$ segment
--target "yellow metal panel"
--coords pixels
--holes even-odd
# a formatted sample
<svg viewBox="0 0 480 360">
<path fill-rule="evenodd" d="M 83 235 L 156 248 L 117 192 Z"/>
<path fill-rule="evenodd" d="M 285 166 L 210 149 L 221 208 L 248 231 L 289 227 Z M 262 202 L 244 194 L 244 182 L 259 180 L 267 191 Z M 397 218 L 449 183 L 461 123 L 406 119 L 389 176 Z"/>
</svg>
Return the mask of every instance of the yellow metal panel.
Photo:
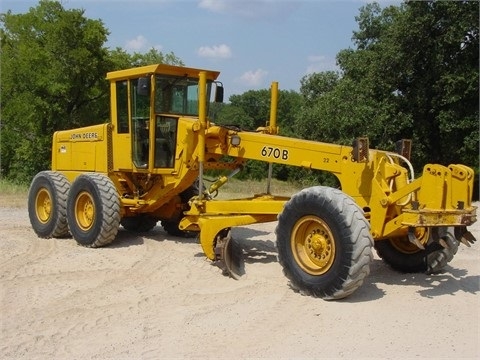
<svg viewBox="0 0 480 360">
<path fill-rule="evenodd" d="M 256 215 L 252 214 L 250 215 L 240 215 L 218 216 L 207 216 L 199 218 L 198 222 L 200 229 L 200 242 L 203 250 L 208 259 L 214 260 L 215 258 L 214 248 L 215 240 L 215 236 L 223 229 L 237 226 L 241 226 L 256 223 L 270 222 L 276 220 L 276 215 Z"/>
<path fill-rule="evenodd" d="M 336 173 L 340 172 L 342 164 L 342 146 L 297 139 L 254 132 L 239 132 L 235 135 L 240 138 L 240 146 L 229 146 L 225 152 L 219 145 L 217 139 L 207 139 L 207 151 L 210 153 L 223 154 L 227 154 L 231 156 L 289 165 L 298 165 L 304 163 L 306 158 L 312 168 L 321 169 Z"/>
<path fill-rule="evenodd" d="M 95 171 L 95 159 L 96 161 L 95 152 L 95 147 L 85 143 L 76 143 L 72 145 L 73 161 L 73 168 L 77 170 L 88 171 Z"/>
<path fill-rule="evenodd" d="M 434 209 L 444 209 L 446 204 L 445 198 L 446 194 L 445 186 L 450 177 L 449 170 L 444 166 L 437 164 L 428 164 L 425 165 L 422 177 L 422 183 L 421 188 L 418 194 L 418 201 L 427 208 Z"/>
<path fill-rule="evenodd" d="M 124 170 L 131 171 L 133 166 L 132 163 L 131 142 L 131 138 L 130 134 L 114 134 L 113 139 L 113 166 L 115 171 Z"/>
<path fill-rule="evenodd" d="M 404 209 L 404 218 L 402 221 L 403 225 L 418 227 L 419 226 L 471 226 L 476 220 L 476 207 L 472 207 L 464 210 L 451 210 L 439 209 L 434 210 L 426 209 L 414 210 Z"/>
<path fill-rule="evenodd" d="M 278 214 L 282 211 L 285 204 L 289 198 L 285 197 L 276 197 L 264 196 L 266 197 L 249 198 L 243 199 L 229 200 L 207 201 L 203 210 L 204 215 L 218 214 L 216 215 L 227 214 Z"/>
<path fill-rule="evenodd" d="M 60 143 L 58 139 L 59 134 L 60 133 L 56 132 L 53 137 L 52 150 L 52 170 L 68 170 L 72 168 L 72 148 L 71 143 L 65 143 L 67 142 Z"/>
<path fill-rule="evenodd" d="M 450 206 L 453 208 L 463 207 L 467 207 L 471 206 L 471 201 L 473 193 L 474 181 L 474 170 L 464 165 L 458 164 L 452 164 L 447 167 L 451 171 L 452 177 L 451 175 L 450 197 Z"/>
<path fill-rule="evenodd" d="M 145 76 L 149 74 L 155 73 L 159 74 L 177 76 L 184 76 L 188 77 L 197 78 L 200 71 L 205 71 L 207 75 L 207 80 L 216 80 L 220 73 L 217 71 L 206 70 L 191 68 L 162 64 L 154 64 L 156 65 L 151 65 L 122 70 L 107 73 L 107 79 L 111 81 L 118 79 L 125 79 Z"/>
<path fill-rule="evenodd" d="M 52 170 L 67 171 L 72 170 L 85 171 L 108 172 L 108 138 L 109 124 L 102 124 L 71 130 L 56 132 L 52 146 L 52 151 L 54 158 L 52 165 Z"/>
</svg>

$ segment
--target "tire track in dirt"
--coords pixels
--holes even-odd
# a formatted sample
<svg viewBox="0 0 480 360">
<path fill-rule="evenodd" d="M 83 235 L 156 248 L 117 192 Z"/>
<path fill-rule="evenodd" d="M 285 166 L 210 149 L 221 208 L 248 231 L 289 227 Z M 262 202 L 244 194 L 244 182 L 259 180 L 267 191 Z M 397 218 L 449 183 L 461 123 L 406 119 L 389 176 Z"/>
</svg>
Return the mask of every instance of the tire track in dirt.
<svg viewBox="0 0 480 360">
<path fill-rule="evenodd" d="M 0 208 L 0 232 L 2 240 L 0 243 L 0 274 L 7 277 L 8 269 L 13 268 L 17 269 L 15 262 L 19 262 L 23 267 L 27 265 L 32 265 L 49 257 L 51 253 L 55 250 L 56 244 L 55 240 L 51 239 L 38 239 L 39 241 L 32 242 L 24 235 L 28 231 L 28 237 L 34 234 L 31 228 L 26 215 L 20 218 L 11 215 L 19 212 L 19 209 L 9 208 Z M 24 268 L 23 271 L 28 271 L 28 268 Z"/>
<path fill-rule="evenodd" d="M 5 359 L 72 359 L 101 358 L 105 359 L 140 358 L 144 359 L 217 357 L 228 358 L 284 358 L 355 357 L 367 357 L 371 348 L 377 349 L 376 355 L 402 354 L 406 343 L 396 343 L 401 334 L 408 336 L 408 353 L 412 357 L 439 354 L 473 357 L 480 350 L 473 342 L 479 332 L 461 331 L 463 327 L 473 329 L 478 319 L 466 307 L 478 304 L 478 243 L 468 249 L 461 248 L 448 271 L 457 273 L 454 279 L 448 274 L 431 280 L 426 276 L 405 277 L 388 270 L 380 260 L 375 260 L 373 272 L 366 282 L 352 297 L 340 302 L 328 302 L 299 295 L 291 290 L 276 259 L 273 224 L 262 224 L 234 229 L 233 236 L 241 242 L 246 258 L 245 275 L 238 281 L 222 276 L 221 271 L 204 258 L 200 244 L 194 239 L 182 239 L 169 236 L 159 226 L 146 234 L 136 235 L 120 229 L 116 241 L 106 248 L 88 249 L 77 245 L 72 238 L 39 240 L 30 228 L 25 209 L 4 210 L 0 206 L 0 232 L 4 239 L 0 244 L 0 286 L 2 290 L 0 351 Z M 429 348 L 418 334 L 429 332 L 434 323 L 437 337 L 452 339 Z M 452 329 L 463 339 L 459 343 L 451 337 Z M 414 313 L 413 317 L 405 316 L 406 309 Z M 408 326 L 410 332 L 405 335 L 403 326 Z"/>
<path fill-rule="evenodd" d="M 275 224 L 259 224 L 251 226 L 233 229 L 232 235 L 243 249 L 245 261 L 245 273 L 238 282 L 231 279 L 217 277 L 211 281 L 219 286 L 197 287 L 193 289 L 191 298 L 195 298 L 195 304 L 188 300 L 182 305 L 190 309 L 184 321 L 194 333 L 207 328 L 213 339 L 217 339 L 222 344 L 221 339 L 234 339 L 239 341 L 228 341 L 228 345 L 222 348 L 222 355 L 234 357 L 240 352 L 249 354 L 249 350 L 245 348 L 243 339 L 250 339 L 248 348 L 255 349 L 259 343 L 267 339 L 264 328 L 257 325 L 273 322 L 278 316 L 278 309 L 283 307 L 287 300 L 289 291 L 288 287 L 279 288 L 278 284 L 286 281 L 277 262 L 273 230 Z M 188 350 L 181 354 L 185 359 L 196 355 L 204 346 L 201 341 L 191 338 L 185 340 Z M 259 357 L 262 353 L 253 350 L 248 357 Z M 221 300 L 221 307 L 217 304 Z"/>
</svg>

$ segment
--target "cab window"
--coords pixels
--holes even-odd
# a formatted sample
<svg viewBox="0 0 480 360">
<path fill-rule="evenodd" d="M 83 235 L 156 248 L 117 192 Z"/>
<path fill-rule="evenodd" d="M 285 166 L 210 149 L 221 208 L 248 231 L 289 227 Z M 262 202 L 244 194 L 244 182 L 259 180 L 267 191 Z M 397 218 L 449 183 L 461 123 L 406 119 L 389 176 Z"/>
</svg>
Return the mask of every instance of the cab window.
<svg viewBox="0 0 480 360">
<path fill-rule="evenodd" d="M 162 116 L 156 116 L 155 143 L 155 168 L 174 168 L 174 159 L 176 147 L 176 138 L 178 118 Z"/>
<path fill-rule="evenodd" d="M 155 100 L 155 112 L 158 114 L 174 114 L 192 116 L 198 116 L 198 79 L 194 78 L 178 77 L 165 76 L 157 75 L 155 87 L 156 91 Z M 207 85 L 207 100 L 210 96 L 211 81 Z"/>
<path fill-rule="evenodd" d="M 137 168 L 147 168 L 149 159 L 149 142 L 150 96 L 150 91 L 145 91 L 145 78 L 139 78 L 130 80 L 131 115 L 131 120 L 133 132 L 132 137 L 133 145 L 133 159 L 134 163 Z"/>
<path fill-rule="evenodd" d="M 116 81 L 116 100 L 117 122 L 117 133 L 129 133 L 128 109 L 128 85 L 127 81 L 123 80 L 124 81 Z"/>
</svg>

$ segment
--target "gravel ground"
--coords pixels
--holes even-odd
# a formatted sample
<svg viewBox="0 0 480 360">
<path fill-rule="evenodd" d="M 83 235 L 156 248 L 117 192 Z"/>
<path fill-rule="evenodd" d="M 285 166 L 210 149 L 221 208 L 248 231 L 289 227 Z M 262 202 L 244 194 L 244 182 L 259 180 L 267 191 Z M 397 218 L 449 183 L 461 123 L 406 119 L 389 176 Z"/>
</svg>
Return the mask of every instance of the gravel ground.
<svg viewBox="0 0 480 360">
<path fill-rule="evenodd" d="M 400 274 L 390 269 L 376 255 L 371 266 L 371 273 L 361 288 L 342 301 L 325 301 L 296 293 L 289 286 L 276 257 L 274 230 L 276 223 L 263 224 L 233 229 L 233 236 L 241 241 L 246 256 L 245 275 L 238 281 L 222 276 L 221 271 L 205 259 L 200 246 L 195 239 L 185 240 L 169 236 L 159 226 L 144 236 L 133 235 L 121 229 L 115 242 L 109 248 L 89 249 L 77 245 L 73 239 L 38 239 L 30 226 L 26 206 L 13 206 L 4 198 L 0 197 L 0 250 L 1 327 L 0 348 L 3 359 L 219 359 L 263 359 L 376 358 L 380 359 L 435 358 L 480 359 L 480 300 L 480 244 L 476 243 L 470 248 L 461 245 L 457 254 L 444 273 L 438 275 Z M 480 239 L 480 227 L 477 222 L 470 230 Z"/>
</svg>

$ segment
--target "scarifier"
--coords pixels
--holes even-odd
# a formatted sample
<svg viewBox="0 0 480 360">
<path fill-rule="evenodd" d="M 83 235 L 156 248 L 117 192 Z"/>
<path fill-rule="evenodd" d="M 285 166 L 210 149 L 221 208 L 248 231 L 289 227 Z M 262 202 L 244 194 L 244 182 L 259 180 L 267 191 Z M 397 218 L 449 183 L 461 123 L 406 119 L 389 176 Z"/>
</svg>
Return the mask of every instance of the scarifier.
<svg viewBox="0 0 480 360">
<path fill-rule="evenodd" d="M 278 83 L 272 82 L 270 116 L 265 126 L 253 131 L 215 125 L 207 116 L 210 100 L 223 101 L 223 86 L 217 79 L 220 72 L 158 64 L 107 73 L 111 97 L 111 122 L 53 133 L 52 170 L 39 172 L 31 182 L 28 200 L 29 217 L 34 231 L 41 238 L 72 236 L 81 245 L 88 247 L 106 246 L 115 239 L 120 225 L 129 231 L 144 232 L 153 229 L 159 221 L 167 233 L 177 236 L 198 236 L 204 254 L 232 277 L 239 278 L 243 270 L 240 258 L 242 251 L 232 240 L 231 229 L 236 226 L 277 221 L 276 240 L 279 261 L 293 288 L 305 294 L 326 299 L 339 299 L 349 295 L 359 288 L 368 274 L 374 248 L 382 259 L 396 270 L 407 272 L 440 272 L 453 257 L 460 243 L 470 246 L 476 239 L 466 228 L 476 221 L 476 207 L 472 206 L 474 170 L 461 164 L 448 165 L 426 164 L 421 176 L 416 179 L 410 161 L 411 140 L 400 140 L 397 153 L 370 149 L 368 137 L 357 138 L 351 147 L 280 136 L 277 121 Z M 340 184 L 340 189 L 321 186 L 306 188 L 290 197 L 272 195 L 270 187 L 272 163 L 327 171 L 335 175 Z M 239 199 L 217 200 L 215 196 L 220 188 L 243 167 L 249 158 L 269 163 L 265 193 Z M 209 188 L 205 187 L 204 174 L 208 169 L 230 172 L 229 176 L 220 176 Z"/>
</svg>

